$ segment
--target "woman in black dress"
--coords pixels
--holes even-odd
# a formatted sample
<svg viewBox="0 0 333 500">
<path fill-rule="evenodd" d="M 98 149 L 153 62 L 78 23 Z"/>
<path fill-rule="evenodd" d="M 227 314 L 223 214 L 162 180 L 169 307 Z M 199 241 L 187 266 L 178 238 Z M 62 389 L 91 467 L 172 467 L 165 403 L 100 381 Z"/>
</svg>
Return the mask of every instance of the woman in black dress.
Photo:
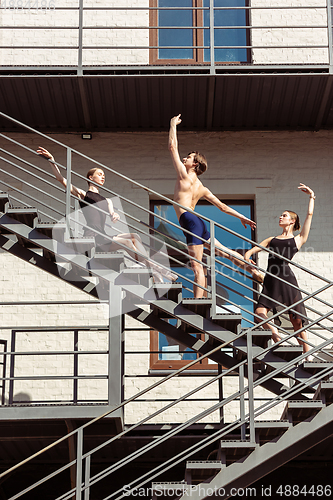
<svg viewBox="0 0 333 500">
<path fill-rule="evenodd" d="M 109 214 L 113 223 L 117 221 L 121 218 L 114 210 L 112 200 L 106 198 L 99 194 L 99 186 L 103 186 L 105 182 L 105 175 L 102 169 L 97 167 L 89 170 L 87 174 L 88 186 L 88 192 L 71 185 L 71 194 L 79 198 L 81 206 L 87 225 L 84 230 L 84 237 L 94 237 L 96 244 L 100 251 L 110 251 L 125 247 L 130 250 L 136 260 L 151 268 L 152 270 L 155 282 L 163 282 L 163 276 L 171 281 L 177 280 L 177 275 L 159 266 L 148 259 L 147 253 L 139 235 L 134 233 L 123 233 L 110 237 L 105 232 L 105 224 L 107 215 Z M 52 170 L 57 180 L 66 188 L 67 182 L 61 173 L 55 162 L 54 157 L 46 149 L 39 147 L 37 153 L 50 161 Z M 96 203 L 98 210 L 92 207 Z"/>
<path fill-rule="evenodd" d="M 267 271 L 273 275 L 266 274 L 263 285 L 263 289 L 255 309 L 255 314 L 264 319 L 268 319 L 267 314 L 270 309 L 275 313 L 279 305 L 278 303 L 290 306 L 302 299 L 300 291 L 289 284 L 299 287 L 295 276 L 287 261 L 270 254 L 269 257 Z M 269 237 L 259 244 L 291 260 L 296 253 L 308 239 L 314 208 L 314 202 L 315 196 L 313 190 L 304 184 L 300 183 L 299 189 L 309 195 L 309 203 L 306 218 L 302 230 L 300 224 L 299 218 L 296 213 L 289 210 L 283 212 L 279 220 L 279 225 L 282 229 L 281 236 Z M 307 323 L 305 307 L 303 303 L 295 305 L 292 309 L 296 312 L 289 312 L 289 317 L 295 332 Z M 310 346 L 302 340 L 307 341 L 307 335 L 306 331 L 302 331 L 297 335 L 297 339 L 300 345 L 302 345 L 304 353 L 310 351 Z M 269 323 L 266 324 L 272 332 L 272 338 L 274 342 L 278 342 L 281 338 L 276 327 Z M 260 247 L 254 247 L 246 252 L 244 258 L 250 262 L 250 257 L 262 250 Z M 294 237 L 293 233 L 301 228 L 300 234 Z M 257 316 L 255 318 L 256 323 L 261 321 Z M 276 276 L 287 282 L 286 283 L 274 277 Z"/>
</svg>

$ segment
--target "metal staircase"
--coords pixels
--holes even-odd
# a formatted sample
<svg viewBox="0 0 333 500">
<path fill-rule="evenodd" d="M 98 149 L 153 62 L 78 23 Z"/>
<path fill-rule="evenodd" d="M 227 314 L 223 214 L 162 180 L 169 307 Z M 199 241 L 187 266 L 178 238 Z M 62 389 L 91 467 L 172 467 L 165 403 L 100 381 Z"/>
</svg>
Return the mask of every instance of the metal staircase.
<svg viewBox="0 0 333 500">
<path fill-rule="evenodd" d="M 307 362 L 301 348 L 291 343 L 296 335 L 281 327 L 283 340 L 270 346 L 270 333 L 262 329 L 263 322 L 247 321 L 253 326 L 241 327 L 243 306 L 236 312 L 228 308 L 231 302 L 221 297 L 214 277 L 224 271 L 217 271 L 213 247 L 206 266 L 211 272 L 211 280 L 207 289 L 207 298 L 198 300 L 184 296 L 185 283 L 154 283 L 154 272 L 148 267 L 140 266 L 122 249 L 108 253 L 100 253 L 95 248 L 94 241 L 82 238 L 77 227 L 83 224 L 69 215 L 73 212 L 73 201 L 67 192 L 64 220 L 58 222 L 56 213 L 49 205 L 46 211 L 22 205 L 22 201 L 4 192 L 0 195 L 0 248 L 57 277 L 93 297 L 109 302 L 111 319 L 122 317 L 126 314 L 182 344 L 198 354 L 199 358 L 124 401 L 119 390 L 116 398 L 106 412 L 55 442 L 52 446 L 75 435 L 77 441 L 77 453 L 75 459 L 62 468 L 13 496 L 11 500 L 18 498 L 76 464 L 76 487 L 56 498 L 62 500 L 73 498 L 88 500 L 95 484 L 142 455 L 203 418 L 235 401 L 240 404 L 240 417 L 233 422 L 223 423 L 215 432 L 128 484 L 133 490 L 152 482 L 152 491 L 156 498 L 185 498 L 189 496 L 199 499 L 210 497 L 229 498 L 234 488 L 246 487 L 327 437 L 333 434 L 333 416 L 331 404 L 333 399 L 331 336 L 331 306 L 318 295 L 333 285 L 330 281 L 311 272 L 324 283 L 316 292 L 306 295 L 304 301 L 313 298 L 326 307 L 327 313 L 319 312 L 313 307 L 306 308 L 315 317 L 306 328 L 318 337 L 317 345 L 311 344 L 310 354 L 317 356 L 316 362 Z M 163 411 L 230 374 L 237 375 L 240 385 L 231 396 L 226 397 L 188 421 L 171 429 L 126 457 L 93 476 L 90 467 L 94 454 Z M 126 428 L 102 444 L 87 452 L 83 449 L 85 429 L 94 423 L 122 409 L 130 402 L 188 369 L 207 356 L 221 367 L 219 374 L 133 426 Z M 153 482 L 177 463 L 184 463 L 184 478 L 173 483 Z M 197 461 L 190 458 L 212 443 L 217 443 L 216 460 Z M 273 394 L 271 398 L 255 408 L 253 394 L 259 386 Z M 280 420 L 265 420 L 265 413 L 280 404 L 284 405 Z M 122 320 L 109 320 L 113 336 L 122 336 Z M 24 463 L 42 455 L 45 450 L 41 451 L 2 474 L 0 478 L 15 472 Z M 121 499 L 128 494 L 122 489 L 115 491 L 105 498 Z M 130 216 L 136 230 L 147 231 L 147 225 Z M 71 171 L 70 155 L 67 154 L 67 174 L 68 186 L 75 173 Z M 0 158 L 5 162 L 11 162 L 8 157 L 14 157 L 9 150 L 0 149 L 8 156 Z M 150 228 L 152 242 L 158 241 L 158 235 Z M 179 251 L 179 255 L 187 255 L 184 249 Z M 7 182 L 8 187 L 14 190 L 18 189 Z M 214 233 L 214 221 L 209 221 L 211 227 Z M 0 134 L 6 140 L 15 141 Z M 284 313 L 292 309 L 284 307 Z M 203 333 L 205 339 L 198 338 Z"/>
</svg>

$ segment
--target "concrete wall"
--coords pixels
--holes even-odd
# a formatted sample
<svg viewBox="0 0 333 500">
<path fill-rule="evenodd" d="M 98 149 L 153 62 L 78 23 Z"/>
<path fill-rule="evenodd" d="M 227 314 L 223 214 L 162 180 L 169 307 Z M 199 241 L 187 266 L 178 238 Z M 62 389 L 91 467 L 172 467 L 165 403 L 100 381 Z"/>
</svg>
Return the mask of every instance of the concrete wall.
<svg viewBox="0 0 333 500">
<path fill-rule="evenodd" d="M 297 189 L 299 182 L 310 185 L 317 195 L 313 224 L 308 241 L 303 249 L 295 256 L 294 261 L 331 280 L 333 276 L 332 228 L 331 213 L 333 131 L 307 132 L 226 132 L 183 133 L 180 126 L 179 135 L 180 153 L 184 154 L 194 148 L 206 153 L 210 167 L 201 180 L 224 201 L 243 198 L 254 199 L 257 225 L 257 241 L 279 233 L 278 216 L 287 208 L 299 213 L 302 222 L 306 213 L 308 197 Z M 53 305 L 23 306 L 18 303 L 23 300 L 89 300 L 88 296 L 65 283 L 2 251 L 0 255 L 0 302 L 14 302 L 18 305 L 0 306 L 0 338 L 10 340 L 10 331 L 4 327 L 69 326 L 106 326 L 108 321 L 107 307 L 101 304 L 61 306 Z M 167 149 L 167 133 L 148 133 L 95 133 L 91 141 L 82 141 L 80 134 L 59 134 L 52 137 L 88 155 L 151 188 L 171 197 L 175 177 Z M 149 364 L 149 332 L 133 320 L 128 320 L 125 338 L 126 349 L 140 353 L 126 356 L 126 398 L 157 380 L 155 376 L 148 376 Z M 199 375 L 195 377 L 182 377 L 144 397 L 155 401 L 131 403 L 126 410 L 126 423 L 133 423 L 161 405 L 158 400 L 180 395 L 183 389 L 188 390 L 208 379 Z M 72 396 L 71 382 L 39 383 L 32 381 L 22 381 L 15 385 L 15 394 L 22 393 L 35 400 L 51 399 L 64 400 Z M 57 350 L 72 349 L 73 343 L 71 333 L 47 334 L 26 333 L 19 335 L 17 350 Z M 40 360 L 26 357 L 17 361 L 17 375 L 72 373 L 72 359 L 59 356 Z M 216 383 L 196 396 L 209 400 L 192 403 L 186 402 L 154 420 L 160 422 L 179 422 L 210 406 L 218 396 L 217 387 Z M 149 208 L 149 193 L 109 173 L 105 185 L 145 207 Z M 106 382 L 97 380 L 80 382 L 80 396 L 95 399 L 106 397 Z M 93 331 L 80 335 L 79 349 L 106 348 L 106 333 Z M 1 146 L 12 153 L 21 155 L 44 171 L 50 171 L 50 164 L 17 146 L 1 139 Z M 105 355 L 92 361 L 85 356 L 78 367 L 82 374 L 102 374 L 106 369 Z M 300 287 L 310 293 L 316 290 L 325 283 L 299 269 L 295 269 Z M 40 201 L 50 201 L 49 193 L 64 196 L 64 192 L 46 187 L 41 178 L 54 182 L 40 171 L 37 179 L 24 174 L 26 180 L 45 189 L 45 195 L 40 196 Z M 35 151 L 41 140 L 32 134 L 8 134 Z M 83 176 L 91 165 L 74 154 L 72 167 Z M 44 146 L 50 149 L 59 163 L 66 163 L 65 150 L 43 141 Z M 237 380 L 230 376 L 224 383 L 224 392 L 227 396 L 239 388 Z M 237 402 L 225 408 L 227 422 L 240 414 Z M 329 307 L 312 299 L 309 304 L 322 312 L 330 311 Z M 22 182 L 10 180 L 12 184 L 32 195 L 34 188 L 25 186 Z M 319 296 L 332 303 L 332 292 L 329 288 Z M 75 184 L 85 190 L 85 180 L 76 178 Z M 261 252 L 259 264 L 265 268 L 266 258 Z M 14 169 L 3 162 L 1 167 L 13 173 Z M 271 413 L 273 418 L 280 418 L 280 409 Z M 217 421 L 218 416 L 215 412 L 207 421 Z M 263 397 L 268 394 L 259 389 L 256 396 Z M 129 210 L 138 215 L 137 210 L 126 205 Z M 310 334 L 310 340 L 317 344 L 317 339 Z M 145 216 L 143 212 L 137 217 L 143 220 Z M 21 197 L 11 190 L 10 194 Z M 8 181 L 5 175 L 1 180 Z"/>
<path fill-rule="evenodd" d="M 8 28 L 0 30 L 0 43 L 4 48 L 0 53 L 0 61 L 1 65 L 18 66 L 74 66 L 78 65 L 79 23 L 78 0 L 26 0 L 31 9 L 23 10 L 16 7 L 23 3 L 18 0 L 2 0 L 2 6 L 8 8 L 0 10 L 0 25 Z M 279 0 L 278 4 L 270 0 L 251 0 L 253 9 L 250 14 L 250 26 L 255 28 L 251 30 L 252 60 L 254 64 L 311 64 L 328 63 L 328 41 L 326 0 Z M 84 0 L 84 7 L 94 9 L 84 11 L 83 22 L 83 48 L 83 65 L 94 66 L 133 65 L 149 65 L 149 0 Z M 124 8 L 122 10 L 103 10 L 104 6 Z M 73 10 L 53 10 L 57 9 L 73 7 Z M 16 8 L 8 9 L 9 4 Z M 316 9 L 307 8 L 312 6 Z"/>
</svg>

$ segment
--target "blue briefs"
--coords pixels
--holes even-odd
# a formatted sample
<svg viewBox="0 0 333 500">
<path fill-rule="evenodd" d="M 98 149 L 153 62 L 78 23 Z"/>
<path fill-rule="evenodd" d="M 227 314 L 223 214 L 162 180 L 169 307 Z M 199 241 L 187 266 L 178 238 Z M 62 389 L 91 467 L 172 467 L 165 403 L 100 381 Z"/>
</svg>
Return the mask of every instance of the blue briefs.
<svg viewBox="0 0 333 500">
<path fill-rule="evenodd" d="M 205 240 L 210 240 L 210 233 L 207 228 L 205 222 L 200 218 L 194 214 L 190 212 L 185 212 L 180 215 L 179 221 L 180 225 L 185 229 Z M 194 236 L 183 231 L 186 238 L 187 245 L 201 245 L 205 242 Z"/>
</svg>

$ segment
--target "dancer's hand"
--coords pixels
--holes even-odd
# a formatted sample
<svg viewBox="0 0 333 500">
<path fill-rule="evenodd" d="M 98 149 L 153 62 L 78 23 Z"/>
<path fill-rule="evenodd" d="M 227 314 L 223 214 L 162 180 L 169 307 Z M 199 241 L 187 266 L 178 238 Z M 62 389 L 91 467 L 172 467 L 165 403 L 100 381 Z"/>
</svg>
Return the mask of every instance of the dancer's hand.
<svg viewBox="0 0 333 500">
<path fill-rule="evenodd" d="M 112 222 L 116 222 L 116 221 L 120 220 L 120 215 L 118 213 L 114 212 L 111 214 L 111 218 Z"/>
<path fill-rule="evenodd" d="M 256 227 L 256 222 L 253 221 L 244 216 L 241 218 L 240 218 L 242 225 L 246 228 L 248 224 L 251 228 L 251 229 L 255 229 Z"/>
<path fill-rule="evenodd" d="M 299 189 L 307 194 L 309 194 L 310 197 L 314 199 L 315 198 L 314 191 L 309 187 L 302 183 L 299 184 L 301 185 L 297 188 Z"/>
<path fill-rule="evenodd" d="M 180 124 L 182 120 L 181 120 L 180 116 L 182 115 L 180 114 L 178 115 L 173 117 L 170 121 L 170 125 L 174 125 L 176 126 Z"/>
<path fill-rule="evenodd" d="M 244 255 L 244 257 L 243 257 L 245 261 L 246 261 L 253 265 L 257 266 L 256 262 L 251 259 L 248 255 L 248 253 L 247 251 Z"/>
<path fill-rule="evenodd" d="M 54 161 L 54 158 L 51 153 L 44 148 L 43 147 L 39 147 L 36 152 L 41 156 L 48 160 L 50 160 Z"/>
</svg>

